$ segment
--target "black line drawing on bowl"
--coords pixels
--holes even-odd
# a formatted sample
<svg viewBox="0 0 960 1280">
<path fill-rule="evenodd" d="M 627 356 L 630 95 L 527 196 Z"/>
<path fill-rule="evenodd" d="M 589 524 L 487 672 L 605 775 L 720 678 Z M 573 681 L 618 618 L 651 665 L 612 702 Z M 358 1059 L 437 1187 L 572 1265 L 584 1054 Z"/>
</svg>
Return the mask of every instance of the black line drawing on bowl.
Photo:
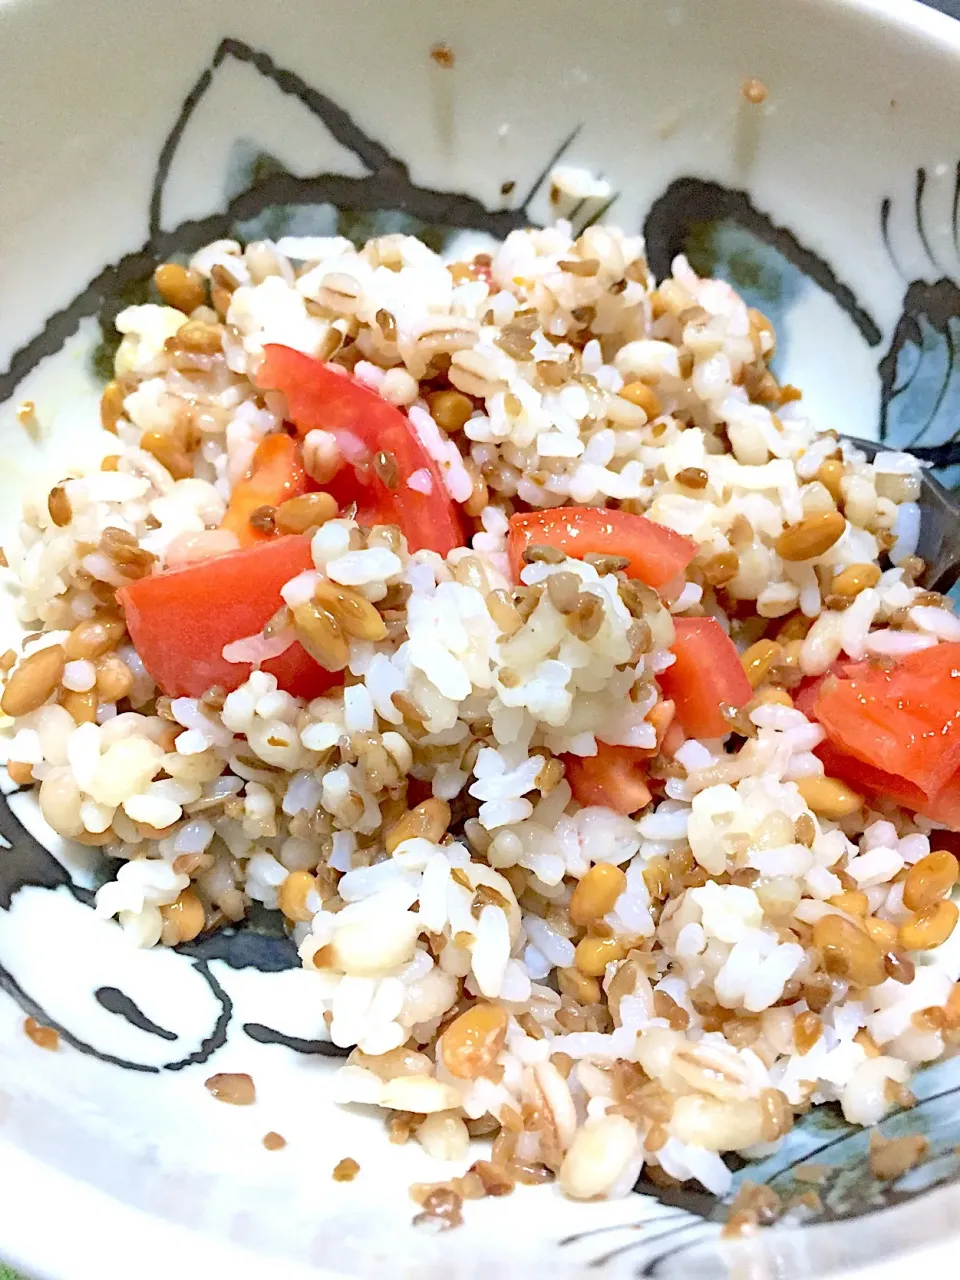
<svg viewBox="0 0 960 1280">
<path fill-rule="evenodd" d="M 670 276 L 672 260 L 679 254 L 689 254 L 691 243 L 698 232 L 702 235 L 711 227 L 728 222 L 750 234 L 758 244 L 775 251 L 804 277 L 828 294 L 851 320 L 866 343 L 874 347 L 882 339 L 878 325 L 828 263 L 802 244 L 793 231 L 776 223 L 755 205 L 746 191 L 727 188 L 719 183 L 694 177 L 683 177 L 674 181 L 652 204 L 645 220 L 643 229 L 650 265 L 657 278 Z"/>
<path fill-rule="evenodd" d="M 146 287 L 156 263 L 176 254 L 186 254 L 275 208 L 349 210 L 354 218 L 401 212 L 417 235 L 433 231 L 480 230 L 498 238 L 531 222 L 526 210 L 547 179 L 550 170 L 574 141 L 575 133 L 565 140 L 531 185 L 520 206 L 490 210 L 470 195 L 422 188 L 411 181 L 406 164 L 363 131 L 343 108 L 261 52 L 241 41 L 226 37 L 188 94 L 161 150 L 149 198 L 149 237 L 143 246 L 102 269 L 68 305 L 50 317 L 40 332 L 17 352 L 0 380 L 0 401 L 11 396 L 20 380 L 47 356 L 56 353 L 84 317 L 97 315 L 105 332 L 132 292 Z M 264 178 L 250 173 L 238 194 L 222 210 L 164 231 L 162 224 L 165 182 L 195 113 L 220 68 L 231 61 L 251 66 L 284 95 L 296 97 L 368 171 L 361 179 L 333 172 L 302 179 L 272 165 Z M 221 961 L 233 969 L 255 968 L 263 972 L 279 972 L 300 966 L 295 950 L 278 913 L 255 909 L 240 928 L 220 931 L 176 949 L 223 997 L 220 1017 L 204 1044 L 206 1057 L 223 1042 L 233 1005 L 208 968 L 211 961 Z M 8 907 L 17 890 L 29 884 L 51 889 L 65 888 L 88 907 L 94 903 L 94 891 L 76 884 L 62 864 L 29 833 L 5 800 L 0 798 L 0 833 L 11 847 L 0 861 L 0 905 Z M 36 1020 L 55 1027 L 74 1047 L 133 1070 L 160 1070 L 100 1051 L 50 1017 L 13 977 L 0 982 Z M 252 1022 L 243 1029 L 261 1043 L 285 1044 L 296 1052 L 343 1056 L 338 1047 L 289 1035 Z M 135 1003 L 125 992 L 111 998 L 111 1011 L 136 1026 Z M 193 1059 L 165 1067 L 175 1070 Z"/>
<path fill-rule="evenodd" d="M 294 1036 L 279 1032 L 262 1024 L 248 1022 L 243 1024 L 243 1031 L 252 1039 L 262 1044 L 278 1045 L 304 1055 L 317 1055 L 326 1057 L 341 1058 L 348 1056 L 351 1050 L 336 1045 L 331 1042 Z"/>
<path fill-rule="evenodd" d="M 520 204 L 490 210 L 470 194 L 425 188 L 413 183 L 406 163 L 365 132 L 345 109 L 264 53 L 239 40 L 226 37 L 188 93 L 161 151 L 149 198 L 149 235 L 143 245 L 102 268 L 71 302 L 48 319 L 41 331 L 16 352 L 0 380 L 0 400 L 6 399 L 43 358 L 58 351 L 83 318 L 97 315 L 105 332 L 130 297 L 147 288 L 154 265 L 171 256 L 189 254 L 206 243 L 268 218 L 280 220 L 292 211 L 313 212 L 367 237 L 384 217 L 428 239 L 460 230 L 482 230 L 497 238 L 531 223 L 530 206 L 542 191 L 552 168 L 574 145 L 578 130 L 565 137 L 529 184 Z M 300 178 L 266 155 L 255 156 L 236 193 L 214 212 L 163 228 L 165 186 L 180 148 L 191 143 L 191 126 L 221 67 L 243 64 L 308 109 L 364 170 L 361 177 L 331 171 Z M 674 253 L 710 254 L 712 229 L 724 224 L 741 234 L 739 267 L 755 274 L 753 284 L 775 289 L 781 279 L 821 290 L 871 350 L 881 345 L 881 327 L 829 263 L 805 246 L 790 228 L 778 225 L 753 203 L 748 193 L 689 176 L 675 182 L 651 205 L 644 226 L 651 263 L 658 274 L 667 273 Z M 250 967 L 274 973 L 298 966 L 296 954 L 277 913 L 257 912 L 243 927 L 177 948 L 185 968 L 206 982 L 220 1010 L 197 1051 L 162 1066 L 139 1063 L 102 1051 L 50 1018 L 11 972 L 0 968 L 0 984 L 30 1015 L 53 1027 L 77 1050 L 130 1070 L 153 1073 L 205 1062 L 225 1042 L 234 1004 L 209 966 L 216 961 L 235 971 Z M 922 431 L 930 438 L 950 407 L 949 384 L 960 336 L 960 288 L 936 262 L 924 219 L 926 172 L 918 169 L 913 205 L 917 234 L 938 279 L 907 281 L 901 318 L 879 366 L 882 395 L 881 438 L 899 439 L 891 416 L 915 387 L 918 368 L 900 369 L 914 352 L 920 367 L 930 332 L 946 353 L 946 379 L 937 390 Z M 0 834 L 11 847 L 0 856 L 0 905 L 8 909 L 17 890 L 29 885 L 56 892 L 65 889 L 88 907 L 94 892 L 75 884 L 62 864 L 29 834 L 5 800 L 0 798 Z M 657 1217 L 658 1231 L 639 1243 L 656 1248 L 636 1274 L 651 1275 L 668 1254 L 698 1243 L 684 1238 L 720 1221 L 725 1210 L 713 1196 L 686 1185 L 667 1189 L 642 1179 L 636 1188 L 676 1212 Z M 131 996 L 118 988 L 98 988 L 92 995 L 102 1007 L 154 1039 L 177 1038 L 175 1033 L 147 1018 Z M 341 1056 L 345 1051 L 323 1041 L 294 1037 L 258 1022 L 245 1022 L 241 1030 L 255 1041 L 318 1056 Z M 880 232 L 893 264 L 897 262 L 891 245 L 892 199 L 880 209 Z M 579 228 L 603 216 L 616 197 L 584 219 L 584 205 L 573 211 Z M 953 238 L 957 250 L 960 164 L 953 193 Z M 852 1129 L 816 1150 L 857 1145 Z M 596 1258 L 597 1267 L 636 1247 L 630 1242 Z M 767 251 L 766 261 L 749 254 L 749 243 Z M 770 301 L 783 307 L 791 299 L 776 294 Z M 922 1188 L 902 1190 L 903 1199 L 922 1192 Z M 873 1211 L 873 1207 L 854 1209 L 840 1217 Z M 746 1170 L 762 1177 L 760 1164 Z"/>
<path fill-rule="evenodd" d="M 178 1034 L 159 1025 L 149 1018 L 130 997 L 115 987 L 103 986 L 95 990 L 94 997 L 98 1004 L 112 1013 L 123 1018 L 132 1025 L 145 1032 L 166 1040 L 176 1040 Z"/>
<path fill-rule="evenodd" d="M 960 407 L 960 291 L 955 277 L 960 269 L 960 161 L 954 172 L 950 218 L 952 264 L 944 263 L 933 248 L 930 230 L 928 173 L 921 167 L 916 171 L 912 204 L 908 216 L 896 217 L 897 209 L 891 197 L 883 201 L 880 214 L 881 235 L 888 258 L 904 282 L 905 290 L 900 315 L 878 367 L 881 383 L 881 414 L 878 438 L 894 446 L 907 449 L 926 447 L 925 455 L 938 466 L 953 461 L 948 444 L 960 435 L 957 424 Z M 909 274 L 893 244 L 895 228 L 903 244 L 914 238 L 928 267 L 921 275 Z M 953 465 L 939 476 L 948 487 L 960 481 L 960 469 Z M 905 230 L 894 224 L 907 223 Z"/>
<path fill-rule="evenodd" d="M 878 217 L 881 242 L 904 287 L 899 316 L 877 366 L 880 392 L 878 439 L 893 448 L 924 448 L 924 458 L 945 469 L 939 477 L 948 487 L 960 481 L 960 467 L 952 466 L 954 451 L 947 447 L 960 433 L 960 288 L 955 277 L 960 268 L 960 161 L 953 174 L 950 217 L 952 266 L 935 253 L 928 209 L 931 188 L 925 168 L 916 170 L 912 201 L 899 219 L 892 197 L 882 200 Z M 797 288 L 821 290 L 847 316 L 869 348 L 880 348 L 884 334 L 851 289 L 816 253 L 804 246 L 790 228 L 775 223 L 743 190 L 732 190 L 716 182 L 687 176 L 676 180 L 652 204 L 644 224 L 648 255 L 655 276 L 668 275 L 673 257 L 683 252 L 701 274 L 717 273 L 727 279 L 764 310 L 768 309 L 779 335 L 782 319 L 797 299 Z M 929 268 L 928 277 L 909 274 L 893 244 L 895 229 L 902 239 L 913 238 Z"/>
<path fill-rule="evenodd" d="M 139 1062 L 113 1054 L 90 1043 L 54 1017 L 25 990 L 6 966 L 0 965 L 0 988 L 13 998 L 27 1016 L 32 1017 L 42 1025 L 56 1030 L 64 1041 L 75 1049 L 102 1062 L 132 1071 L 156 1075 L 163 1071 L 178 1071 L 190 1066 L 206 1063 L 226 1041 L 228 1028 L 233 1012 L 232 1001 L 204 961 L 195 961 L 189 966 L 207 985 L 219 1008 L 215 1021 L 209 1032 L 201 1040 L 197 1048 L 184 1056 L 161 1065 Z M 129 1006 L 125 1005 L 123 1016 L 128 1018 Z M 91 992 L 91 998 L 97 999 L 96 992 Z M 108 1011 L 119 1012 L 118 1007 Z"/>
</svg>

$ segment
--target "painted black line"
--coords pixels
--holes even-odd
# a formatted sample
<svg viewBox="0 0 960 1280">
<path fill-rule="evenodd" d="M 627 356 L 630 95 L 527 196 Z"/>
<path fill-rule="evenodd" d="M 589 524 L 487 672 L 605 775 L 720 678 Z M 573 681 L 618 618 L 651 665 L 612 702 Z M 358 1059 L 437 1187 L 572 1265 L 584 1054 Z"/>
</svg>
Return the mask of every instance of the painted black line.
<svg viewBox="0 0 960 1280">
<path fill-rule="evenodd" d="M 938 271 L 942 270 L 932 251 L 928 240 L 924 223 L 923 206 L 923 199 L 926 186 L 927 176 L 924 167 L 919 167 L 916 174 L 914 196 L 914 215 L 920 240 L 926 254 L 933 267 Z"/>
<path fill-rule="evenodd" d="M 0 835 L 10 847 L 0 853 L 0 908 L 9 909 L 14 895 L 19 889 L 28 885 L 54 890 L 62 886 L 68 889 L 75 898 L 86 905 L 92 905 L 95 899 L 94 892 L 75 884 L 66 869 L 24 826 L 8 803 L 9 797 L 4 795 L 0 800 Z M 18 795 L 33 788 L 19 788 L 10 795 Z"/>
<path fill-rule="evenodd" d="M 910 452 L 922 461 L 931 462 L 935 468 L 940 469 L 960 463 L 960 441 L 955 440 L 936 446 L 910 446 Z"/>
<path fill-rule="evenodd" d="M 564 1247 L 619 1230 L 641 1230 L 652 1223 L 671 1221 L 688 1216 L 683 1212 L 677 1212 L 653 1216 L 644 1219 L 612 1224 L 575 1233 L 562 1238 L 558 1242 L 558 1247 Z"/>
<path fill-rule="evenodd" d="M 250 1038 L 262 1044 L 278 1045 L 302 1054 L 338 1058 L 346 1057 L 352 1051 L 348 1048 L 343 1048 L 326 1041 L 291 1036 L 259 1023 L 244 1023 L 243 1030 Z"/>
<path fill-rule="evenodd" d="M 296 98 L 322 122 L 336 140 L 358 158 L 373 173 L 395 168 L 406 176 L 406 165 L 359 128 L 347 112 L 292 71 L 280 67 L 270 56 L 235 38 L 227 37 L 222 40 L 211 61 L 188 94 L 161 151 L 151 190 L 149 227 L 152 241 L 160 235 L 163 192 L 178 146 L 194 113 L 213 82 L 215 73 L 228 57 L 252 66 L 283 93 Z"/>
<path fill-rule="evenodd" d="M 621 192 L 616 192 L 606 201 L 586 220 L 581 228 L 581 232 L 586 229 L 600 222 L 615 203 L 620 198 Z"/>
<path fill-rule="evenodd" d="M 278 66 L 270 56 L 238 39 L 228 37 L 220 44 L 224 54 L 253 65 L 260 73 L 274 82 L 284 93 L 295 97 L 325 124 L 335 139 L 359 158 L 371 172 L 375 173 L 394 168 L 406 176 L 408 172 L 406 164 L 360 128 L 346 110 L 304 80 L 296 73 Z"/>
<path fill-rule="evenodd" d="M 768 1175 L 765 1180 L 766 1185 L 770 1185 L 799 1166 L 810 1161 L 841 1143 L 852 1139 L 863 1138 L 867 1131 L 863 1129 L 851 1127 L 818 1146 L 799 1156 L 775 1172 Z M 922 1112 L 930 1103 L 960 1094 L 960 1084 L 920 1099 L 910 1110 L 910 1116 L 919 1117 Z M 887 1115 L 880 1123 L 879 1132 L 886 1121 L 904 1112 L 901 1107 Z"/>
<path fill-rule="evenodd" d="M 106 1010 L 124 1019 L 139 1030 L 169 1041 L 178 1040 L 177 1034 L 153 1022 L 130 997 L 115 987 L 98 987 L 94 993 L 94 998 Z"/>
<path fill-rule="evenodd" d="M 889 233 L 889 223 L 892 207 L 892 200 L 886 196 L 881 203 L 880 214 L 880 222 L 881 236 L 891 262 L 897 272 L 903 280 L 907 281 L 907 275 L 901 266 L 897 257 L 893 250 Z"/>
<path fill-rule="evenodd" d="M 253 968 L 263 973 L 277 973 L 300 967 L 298 954 L 291 938 L 286 935 L 276 936 L 262 932 L 248 923 L 244 927 L 220 930 L 177 947 L 178 953 L 205 964 L 217 960 L 236 970 Z"/>
<path fill-rule="evenodd" d="M 152 183 L 149 208 L 149 228 L 151 239 L 160 234 L 163 191 L 180 140 L 196 108 L 212 83 L 214 70 L 219 64 L 221 57 L 218 49 L 211 66 L 204 70 L 184 100 L 175 122 L 163 143 Z"/>
<path fill-rule="evenodd" d="M 960 256 L 960 232 L 958 232 L 958 213 L 960 213 L 960 161 L 958 161 L 955 171 L 955 176 L 951 214 L 952 236 L 955 255 Z"/>
<path fill-rule="evenodd" d="M 794 1159 L 780 1169 L 768 1176 L 765 1181 L 768 1186 L 801 1165 L 811 1161 L 816 1157 L 831 1149 L 841 1143 L 850 1139 L 863 1131 L 852 1129 L 832 1138 L 820 1145 L 808 1151 Z"/>
<path fill-rule="evenodd" d="M 904 294 L 900 315 L 888 348 L 878 364 L 881 385 L 880 404 L 880 440 L 886 440 L 888 428 L 887 415 L 898 373 L 898 361 L 901 353 L 910 345 L 917 349 L 918 367 L 923 360 L 924 335 L 921 325 L 921 320 L 937 334 L 943 336 L 950 346 L 954 341 L 951 331 L 960 314 L 960 287 L 950 277 L 943 277 L 931 283 L 921 279 L 910 282 Z"/>
<path fill-rule="evenodd" d="M 620 1246 L 592 1260 L 589 1264 L 590 1269 L 604 1266 L 616 1258 L 649 1246 L 655 1245 L 665 1240 L 685 1233 L 694 1227 L 698 1228 L 705 1228 L 707 1224 L 703 1219 L 670 1227 L 666 1230 L 646 1235 L 642 1238 Z"/>
<path fill-rule="evenodd" d="M 519 209 L 525 212 L 545 181 L 549 178 L 550 173 L 574 142 L 581 130 L 582 126 L 578 124 L 572 131 L 559 145 L 539 173 L 527 194 L 519 205 Z"/>
<path fill-rule="evenodd" d="M 233 1011 L 232 1001 L 211 972 L 206 962 L 202 960 L 195 960 L 194 966 L 208 984 L 215 998 L 219 1001 L 221 1008 L 213 1030 L 202 1042 L 198 1050 L 179 1061 L 165 1065 L 164 1070 L 171 1071 L 178 1071 L 186 1067 L 207 1062 L 217 1050 L 226 1043 L 227 1032 Z"/>
<path fill-rule="evenodd" d="M 870 346 L 878 345 L 882 337 L 879 326 L 860 303 L 850 287 L 841 281 L 829 264 L 801 243 L 791 230 L 774 222 L 770 216 L 755 206 L 746 191 L 727 188 L 718 183 L 697 178 L 686 177 L 675 180 L 651 206 L 643 225 L 649 263 L 658 279 L 671 275 L 671 263 L 678 254 L 684 253 L 687 233 L 693 225 L 730 221 L 780 253 L 792 265 L 831 296 L 853 323 Z"/>
<path fill-rule="evenodd" d="M 643 1266 L 634 1272 L 635 1277 L 641 1278 L 653 1276 L 659 1263 L 671 1255 L 693 1247 L 701 1241 L 693 1240 L 679 1246 L 675 1245 L 656 1254 L 645 1262 Z M 701 1222 L 689 1224 L 691 1228 L 701 1229 L 705 1224 Z"/>
<path fill-rule="evenodd" d="M 941 388 L 922 428 L 913 437 L 913 443 L 920 440 L 935 420 L 945 400 L 954 373 L 954 361 L 956 353 L 955 342 L 951 326 L 948 324 L 945 330 L 945 339 L 947 346 L 947 359 Z"/>
<path fill-rule="evenodd" d="M 18 383 L 43 359 L 57 352 L 83 319 L 98 312 L 106 300 L 118 298 L 128 286 L 148 278 L 157 262 L 177 252 L 190 253 L 229 232 L 233 223 L 257 216 L 266 208 L 277 204 L 298 205 L 329 204 L 359 212 L 398 210 L 426 221 L 464 229 L 476 227 L 499 239 L 530 223 L 523 210 L 488 210 L 480 201 L 466 195 L 416 187 L 399 170 L 391 170 L 361 178 L 330 174 L 304 179 L 288 174 L 277 174 L 234 197 L 223 212 L 188 221 L 158 236 L 101 271 L 70 303 L 49 318 L 40 332 L 13 355 L 8 370 L 0 376 L 0 402 L 12 396 Z"/>
<path fill-rule="evenodd" d="M 917 359 L 905 382 L 895 387 L 890 391 L 889 398 L 890 401 L 905 393 L 911 387 L 922 364 L 922 356 L 917 349 Z"/>
<path fill-rule="evenodd" d="M 147 244 L 125 256 L 117 263 L 106 267 L 68 304 L 49 318 L 39 333 L 14 353 L 6 371 L 0 375 L 0 403 L 9 398 L 14 392 L 18 383 L 37 366 L 41 360 L 56 353 L 76 330 L 81 320 L 95 313 L 104 300 L 119 293 L 125 286 L 143 278 L 153 269 L 154 261 Z"/>
<path fill-rule="evenodd" d="M 94 1057 L 103 1062 L 130 1070 L 159 1075 L 160 1067 L 137 1063 L 102 1052 L 77 1036 L 56 1020 L 50 1017 L 38 1002 L 25 991 L 9 971 L 0 965 L 0 988 L 13 998 L 23 1011 L 41 1024 L 56 1030 L 64 1041 L 83 1054 Z"/>
<path fill-rule="evenodd" d="M 585 196 L 577 202 L 569 212 L 565 215 L 566 219 L 571 225 L 575 227 L 577 218 L 580 213 L 588 202 Z"/>
</svg>

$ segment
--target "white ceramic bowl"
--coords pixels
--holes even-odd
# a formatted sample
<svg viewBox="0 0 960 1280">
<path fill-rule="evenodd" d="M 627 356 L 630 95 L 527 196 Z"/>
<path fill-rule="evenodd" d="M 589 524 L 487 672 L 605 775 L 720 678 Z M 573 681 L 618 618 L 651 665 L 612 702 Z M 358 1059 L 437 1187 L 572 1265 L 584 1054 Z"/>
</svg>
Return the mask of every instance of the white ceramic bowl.
<svg viewBox="0 0 960 1280">
<path fill-rule="evenodd" d="M 195 247 L 229 228 L 332 225 L 324 200 L 352 209 L 361 235 L 379 210 L 401 210 L 415 221 L 496 232 L 552 217 L 546 173 L 557 156 L 605 174 L 617 196 L 610 219 L 645 231 L 657 271 L 680 249 L 732 277 L 778 324 L 781 379 L 801 384 L 821 425 L 902 443 L 948 439 L 957 420 L 953 354 L 960 318 L 958 242 L 960 26 L 907 0 L 532 0 L 287 0 L 281 5 L 164 0 L 134 9 L 127 1 L 4 0 L 0 7 L 0 401 L 0 537 L 11 536 L 22 486 L 39 473 L 52 482 L 76 459 L 109 450 L 98 423 L 91 362 L 98 326 L 171 249 Z M 920 1077 L 913 1123 L 927 1126 L 934 1158 L 897 1184 L 880 1188 L 862 1173 L 865 1141 L 815 1119 L 752 1176 L 760 1178 L 822 1146 L 848 1169 L 817 1226 L 769 1232 L 751 1244 L 719 1245 L 707 1197 L 681 1197 L 679 1210 L 638 1195 L 612 1204 L 569 1204 L 548 1187 L 470 1206 L 465 1227 L 438 1237 L 412 1230 L 408 1183 L 446 1176 L 419 1148 L 388 1146 L 379 1120 L 328 1102 L 330 1062 L 306 1049 L 318 1030 L 309 974 L 290 967 L 280 942 L 254 938 L 191 955 L 133 951 L 86 906 L 91 864 L 60 849 L 76 883 L 33 837 L 51 843 L 32 807 L 21 796 L 0 807 L 0 827 L 12 847 L 0 854 L 0 1204 L 0 1253 L 33 1274 L 70 1280 L 226 1272 L 246 1276 L 560 1277 L 587 1274 L 635 1275 L 716 1274 L 748 1264 L 752 1275 L 813 1276 L 860 1266 L 945 1268 L 960 1197 L 954 1185 L 916 1195 L 955 1176 L 951 1063 Z M 243 1111 L 213 1104 L 201 1085 L 211 1070 L 249 1071 L 258 1082 L 258 1104 Z M 65 1043 L 58 1054 L 41 1053 L 21 1032 L 25 1011 L 61 1026 Z M 362 1175 L 350 1185 L 332 1183 L 331 1168 L 345 1154 L 358 1158 Z M 752 76 L 768 86 L 764 103 L 748 104 L 740 88 Z M 35 401 L 39 430 L 25 429 L 15 411 L 25 398 Z M 270 1129 L 288 1137 L 286 1150 L 269 1154 L 259 1140 Z M 455 65 L 440 66 L 429 50 L 444 43 Z"/>
</svg>

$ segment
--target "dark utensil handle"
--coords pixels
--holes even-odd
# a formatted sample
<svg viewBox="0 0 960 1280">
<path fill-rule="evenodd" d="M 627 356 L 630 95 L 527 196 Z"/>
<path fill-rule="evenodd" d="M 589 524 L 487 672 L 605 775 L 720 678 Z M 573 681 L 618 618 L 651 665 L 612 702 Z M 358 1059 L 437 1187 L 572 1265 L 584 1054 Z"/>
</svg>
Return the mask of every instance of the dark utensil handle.
<svg viewBox="0 0 960 1280">
<path fill-rule="evenodd" d="M 960 440 L 955 440 L 940 445 L 932 446 L 919 446 L 910 448 L 908 452 L 922 461 L 928 462 L 938 469 L 960 464 Z"/>
<path fill-rule="evenodd" d="M 921 480 L 920 504 L 922 512 L 918 553 L 925 560 L 927 568 L 922 583 L 926 589 L 946 593 L 960 580 L 960 498 L 940 484 L 930 471 L 924 471 Z M 913 448 L 905 451 L 923 461 L 931 462 L 938 467 L 960 464 L 960 440 L 943 445 Z M 886 447 L 877 442 L 847 437 L 871 459 Z"/>
</svg>

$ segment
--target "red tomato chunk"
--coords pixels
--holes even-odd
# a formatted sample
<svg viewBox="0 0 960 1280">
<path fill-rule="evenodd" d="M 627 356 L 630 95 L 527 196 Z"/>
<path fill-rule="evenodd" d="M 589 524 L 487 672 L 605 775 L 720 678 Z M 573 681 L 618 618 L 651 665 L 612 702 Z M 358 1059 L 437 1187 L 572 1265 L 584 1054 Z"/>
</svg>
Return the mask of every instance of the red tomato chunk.
<svg viewBox="0 0 960 1280">
<path fill-rule="evenodd" d="M 517 580 L 524 563 L 522 554 L 532 545 L 546 545 L 560 549 L 569 556 L 582 559 L 588 554 L 623 556 L 627 558 L 626 573 L 655 588 L 661 587 L 683 574 L 696 553 L 696 545 L 689 539 L 644 517 L 614 509 L 586 507 L 565 507 L 511 516 L 508 543 L 512 572 Z"/>
<path fill-rule="evenodd" d="M 273 344 L 265 347 L 265 359 L 256 378 L 260 388 L 280 390 L 286 398 L 290 419 L 302 438 L 316 428 L 335 435 L 344 457 L 351 459 L 325 488 L 334 495 L 342 509 L 355 501 L 360 525 L 395 524 L 403 531 L 411 551 L 430 549 L 442 555 L 465 543 L 464 528 L 456 505 L 448 496 L 438 465 L 426 451 L 405 413 L 351 377 L 301 352 Z"/>
<path fill-rule="evenodd" d="M 730 725 L 720 712 L 723 705 L 740 709 L 752 698 L 752 690 L 734 644 L 714 618 L 674 618 L 675 638 L 672 650 L 677 661 L 657 677 L 665 697 L 675 701 L 677 718 L 687 735 L 694 738 L 717 738 L 730 733 Z"/>
<path fill-rule="evenodd" d="M 285 501 L 305 493 L 307 488 L 300 445 L 283 432 L 276 432 L 265 437 L 256 450 L 250 472 L 234 486 L 222 527 L 235 533 L 242 546 L 248 546 L 276 535 L 269 517 L 262 526 L 257 524 L 256 513 L 265 510 L 270 513 Z"/>
<path fill-rule="evenodd" d="M 257 543 L 246 549 L 140 579 L 118 592 L 129 634 L 149 674 L 166 695 L 198 697 L 215 685 L 230 692 L 244 682 L 252 669 L 250 664 L 228 662 L 222 655 L 224 645 L 259 633 L 282 604 L 281 586 L 301 572 L 313 568 L 308 538 L 288 536 Z M 318 665 L 297 642 L 279 656 L 263 663 L 263 669 L 277 677 L 280 687 L 298 696 L 312 699 L 343 680 L 341 673 L 330 673 Z"/>
<path fill-rule="evenodd" d="M 960 643 L 945 643 L 906 656 L 889 670 L 871 663 L 841 663 L 835 672 L 803 686 L 795 695 L 795 704 L 810 718 L 819 721 L 828 737 L 816 750 L 828 772 L 868 795 L 883 798 L 951 826 L 960 826 Z"/>
<path fill-rule="evenodd" d="M 583 806 L 598 805 L 607 807 L 625 815 L 637 812 L 650 802 L 651 794 L 646 781 L 646 771 L 651 752 L 646 750 L 624 746 L 615 746 L 598 742 L 596 756 L 565 755 L 566 776 L 576 801 Z"/>
</svg>

